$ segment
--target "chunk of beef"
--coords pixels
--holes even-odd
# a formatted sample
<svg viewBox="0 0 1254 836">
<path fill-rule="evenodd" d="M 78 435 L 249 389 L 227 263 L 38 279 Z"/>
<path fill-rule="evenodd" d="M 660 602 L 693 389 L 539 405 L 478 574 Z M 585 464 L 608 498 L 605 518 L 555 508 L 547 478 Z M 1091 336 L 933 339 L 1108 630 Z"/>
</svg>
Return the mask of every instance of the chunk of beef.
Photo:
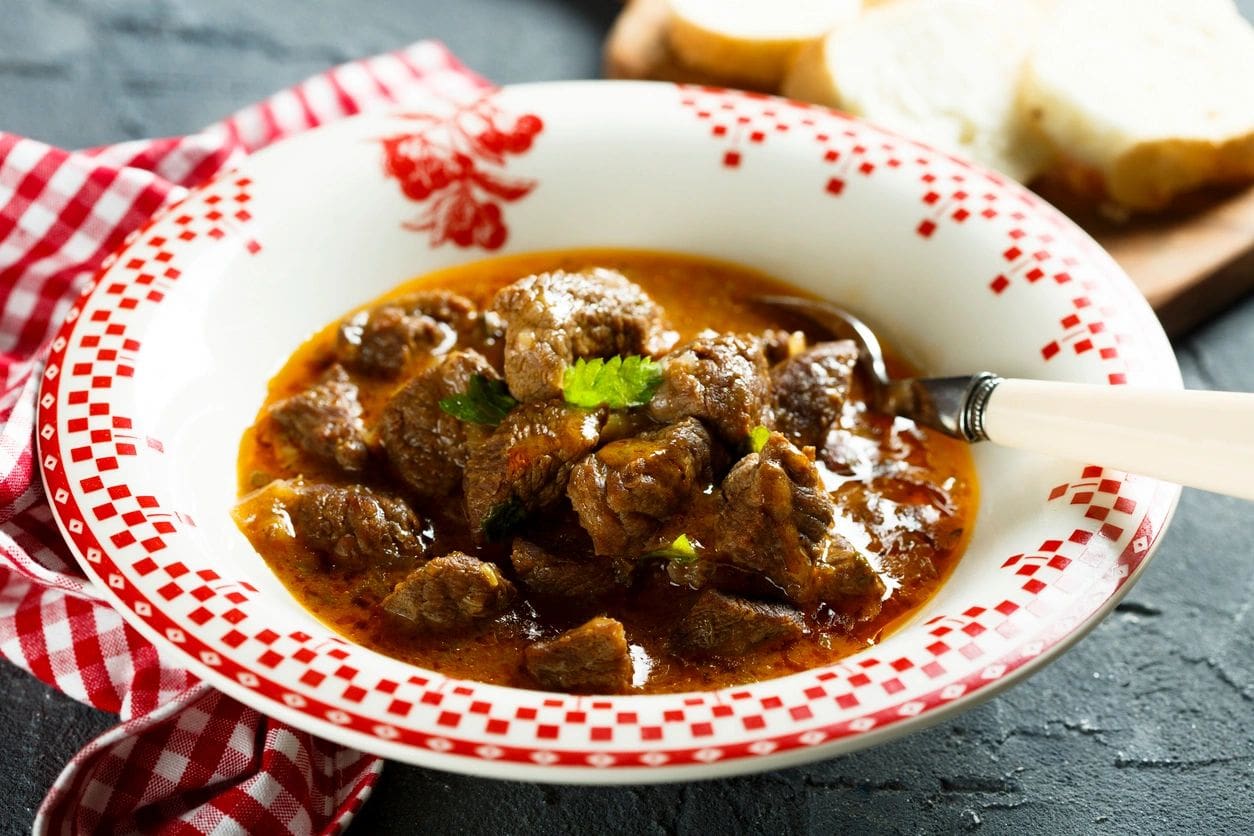
<svg viewBox="0 0 1254 836">
<path fill-rule="evenodd" d="M 772 329 L 765 332 L 759 337 L 768 365 L 773 366 L 783 362 L 805 351 L 807 343 L 804 333 L 800 331 L 788 331 L 780 329 Z"/>
<path fill-rule="evenodd" d="M 597 617 L 576 628 L 569 630 L 550 640 L 535 643 L 525 650 L 525 664 L 528 671 L 545 689 L 585 693 L 620 693 L 630 689 L 633 673 L 631 657 L 622 623 L 610 618 Z"/>
<path fill-rule="evenodd" d="M 468 522 L 472 531 L 493 540 L 507 532 L 526 514 L 556 502 L 564 496 L 571 468 L 597 445 L 605 417 L 604 411 L 572 407 L 559 400 L 527 402 L 513 409 L 486 440 L 471 447 L 464 474 L 464 488 Z"/>
<path fill-rule="evenodd" d="M 848 514 L 867 530 L 870 536 L 868 548 L 878 555 L 880 571 L 897 587 L 894 594 L 900 602 L 909 603 L 913 594 L 930 589 L 938 574 L 936 559 L 939 553 L 953 548 L 961 538 L 962 530 L 952 519 L 954 509 L 948 495 L 937 486 L 905 478 L 878 478 L 870 483 L 851 483 L 843 486 L 837 498 Z"/>
<path fill-rule="evenodd" d="M 728 474 L 721 487 L 723 504 L 720 511 L 716 550 L 719 555 L 738 567 L 764 576 L 793 600 L 804 598 L 812 567 L 825 548 L 834 519 L 834 506 L 822 483 L 812 460 L 778 433 L 772 433 L 760 452 L 745 456 Z"/>
<path fill-rule="evenodd" d="M 935 561 L 938 549 L 935 541 L 923 532 L 904 532 L 895 538 L 889 550 L 881 556 L 882 569 L 898 586 L 898 600 L 911 603 L 916 596 L 925 591 L 930 590 L 939 573 Z"/>
<path fill-rule="evenodd" d="M 242 500 L 235 515 L 250 538 L 262 537 L 270 541 L 293 540 L 316 554 L 333 568 L 351 571 L 382 565 L 404 565 L 424 556 L 425 547 L 420 537 L 421 521 L 403 500 L 359 486 L 346 487 L 277 480 Z"/>
<path fill-rule="evenodd" d="M 432 290 L 415 293 L 354 314 L 342 323 L 337 335 L 336 354 L 341 363 L 364 373 L 382 377 L 394 377 L 423 352 L 441 354 L 451 349 L 460 336 L 469 335 L 479 314 L 471 301 L 449 291 Z"/>
<path fill-rule="evenodd" d="M 695 417 L 705 421 L 721 439 L 732 445 L 740 444 L 755 426 L 769 422 L 770 389 L 768 368 L 761 341 L 751 336 L 705 332 L 692 342 L 675 350 L 663 360 L 663 381 L 648 406 L 649 414 L 658 421 L 668 423 L 687 417 Z"/>
<path fill-rule="evenodd" d="M 479 324 L 480 312 L 472 301 L 451 291 L 435 289 L 415 292 L 402 297 L 395 302 L 414 315 L 421 315 L 450 326 L 462 336 L 470 334 Z"/>
<path fill-rule="evenodd" d="M 608 561 L 557 555 L 533 543 L 520 538 L 514 540 L 511 557 L 511 562 L 519 580 L 531 591 L 546 596 L 577 598 L 589 598 L 603 595 L 620 586 L 620 580 L 615 565 Z"/>
<path fill-rule="evenodd" d="M 412 360 L 414 347 L 424 342 L 437 345 L 455 336 L 450 328 L 427 318 L 412 316 L 401 307 L 389 304 L 356 314 L 341 324 L 337 337 L 336 356 L 343 363 L 361 372 L 381 377 L 393 377 Z"/>
<path fill-rule="evenodd" d="M 814 584 L 814 567 L 842 555 L 841 560 L 865 561 L 832 532 L 836 510 L 810 455 L 796 448 L 781 434 L 773 431 L 761 451 L 743 458 L 724 479 L 716 549 L 717 555 L 738 568 L 761 575 L 795 603 L 816 603 L 824 592 Z"/>
<path fill-rule="evenodd" d="M 484 357 L 472 350 L 451 352 L 428 367 L 393 396 L 382 413 L 378 427 L 378 435 L 392 469 L 408 488 L 419 496 L 436 499 L 447 496 L 461 484 L 462 472 L 467 460 L 469 443 L 487 435 L 487 428 L 459 420 L 440 409 L 440 400 L 467 390 L 472 376 L 478 374 L 494 381 L 500 376 Z"/>
<path fill-rule="evenodd" d="M 811 602 L 826 604 L 848 626 L 874 617 L 880 613 L 885 589 L 883 582 L 865 557 L 837 538 L 834 545 L 814 567 L 809 598 Z"/>
<path fill-rule="evenodd" d="M 685 507 L 694 493 L 704 489 L 711 480 L 711 438 L 699 421 L 688 418 L 670 426 L 611 443 L 583 459 L 571 472 L 568 495 L 583 527 L 590 534 L 598 555 L 619 555 L 640 554 L 645 540 L 656 532 L 663 521 Z"/>
<path fill-rule="evenodd" d="M 357 387 L 342 367 L 334 364 L 318 383 L 302 392 L 272 405 L 268 413 L 290 441 L 302 450 L 323 463 L 335 466 L 348 473 L 357 473 L 365 467 L 369 453 L 365 438 Z"/>
<path fill-rule="evenodd" d="M 663 325 L 661 310 L 641 288 L 613 270 L 596 269 L 583 273 L 554 272 L 527 277 L 504 288 L 497 295 L 491 308 L 505 321 L 505 378 L 514 397 L 526 401 L 554 398 L 561 394 L 564 369 L 577 358 L 640 354 L 654 355 L 666 351 L 676 339 Z"/>
<path fill-rule="evenodd" d="M 776 428 L 797 445 L 823 446 L 829 430 L 840 416 L 842 406 L 849 395 L 858 354 L 857 345 L 851 341 L 844 340 L 819 344 L 771 368 L 771 379 L 774 395 L 774 416 Z"/>
<path fill-rule="evenodd" d="M 863 426 L 853 428 L 833 427 L 819 448 L 821 460 L 833 473 L 850 475 L 859 480 L 869 480 L 881 471 L 898 467 L 900 462 L 886 458 L 877 438 L 867 433 Z"/>
<path fill-rule="evenodd" d="M 495 565 L 456 551 L 425 563 L 398 583 L 392 592 L 383 599 L 381 607 L 391 625 L 403 631 L 418 633 L 443 633 L 470 628 L 497 617 L 508 609 L 514 597 L 514 588 Z"/>
<path fill-rule="evenodd" d="M 671 648 L 680 655 L 697 658 L 713 656 L 735 658 L 752 651 L 781 646 L 799 638 L 807 632 L 800 612 L 785 605 L 747 600 L 708 589 L 699 596 L 691 609 L 677 624 L 670 638 Z"/>
</svg>

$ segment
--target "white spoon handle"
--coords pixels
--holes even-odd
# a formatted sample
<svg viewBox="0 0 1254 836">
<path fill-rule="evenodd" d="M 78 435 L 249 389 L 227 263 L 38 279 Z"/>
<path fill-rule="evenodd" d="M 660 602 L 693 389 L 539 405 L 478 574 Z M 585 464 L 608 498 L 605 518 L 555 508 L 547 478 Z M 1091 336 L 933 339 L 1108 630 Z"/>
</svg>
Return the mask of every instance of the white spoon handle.
<svg viewBox="0 0 1254 836">
<path fill-rule="evenodd" d="M 1248 499 L 1254 499 L 1254 394 L 1204 391 L 1158 390 L 1012 379 L 1003 380 L 993 389 L 983 415 L 983 425 L 989 440 L 997 444 L 1095 464 Z"/>
</svg>

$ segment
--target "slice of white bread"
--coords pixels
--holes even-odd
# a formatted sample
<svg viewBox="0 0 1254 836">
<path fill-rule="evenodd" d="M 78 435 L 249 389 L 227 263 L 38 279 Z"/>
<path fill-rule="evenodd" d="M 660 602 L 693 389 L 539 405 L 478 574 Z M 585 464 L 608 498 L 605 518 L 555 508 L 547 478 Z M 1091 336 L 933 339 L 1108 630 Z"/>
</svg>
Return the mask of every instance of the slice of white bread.
<svg viewBox="0 0 1254 836">
<path fill-rule="evenodd" d="M 1254 29 L 1227 0 L 1062 0 L 1038 35 L 1023 76 L 1021 104 L 1027 116 L 1065 157 L 1073 188 L 1086 181 L 1104 190 L 1104 196 L 1120 206 L 1141 210 L 1163 209 L 1175 195 L 1209 184 L 1254 179 Z"/>
<path fill-rule="evenodd" d="M 668 34 L 671 14 L 670 0 L 628 0 L 606 38 L 603 53 L 603 69 L 606 77 L 616 79 L 649 79 L 683 83 L 722 86 L 729 83 L 725 78 L 689 67 L 679 61 L 669 43 Z M 742 86 L 773 93 L 771 88 L 757 87 L 741 82 Z"/>
<path fill-rule="evenodd" d="M 858 16 L 863 0 L 670 0 L 671 14 L 668 39 L 677 59 L 692 69 L 725 79 L 727 83 L 745 85 L 760 89 L 776 89 L 796 55 L 805 45 L 822 36 L 834 26 Z"/>
<path fill-rule="evenodd" d="M 867 9 L 859 18 L 843 25 L 802 52 L 784 82 L 783 95 L 836 107 L 947 150 L 961 154 L 1025 183 L 1047 166 L 1051 153 L 1047 144 L 1029 128 L 1016 104 L 1019 76 L 1041 18 L 1049 4 L 1038 0 L 898 0 Z"/>
</svg>

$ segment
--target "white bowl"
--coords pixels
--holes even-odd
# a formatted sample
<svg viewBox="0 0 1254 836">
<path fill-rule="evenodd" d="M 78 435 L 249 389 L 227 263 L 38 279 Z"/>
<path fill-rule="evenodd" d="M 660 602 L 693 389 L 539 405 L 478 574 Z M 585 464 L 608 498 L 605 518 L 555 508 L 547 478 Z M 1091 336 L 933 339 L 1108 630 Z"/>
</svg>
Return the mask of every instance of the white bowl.
<svg viewBox="0 0 1254 836">
<path fill-rule="evenodd" d="M 318 735 L 398 760 L 479 775 L 546 781 L 604 783 L 685 780 L 788 766 L 869 745 L 948 716 L 1020 679 L 1078 639 L 1112 608 L 1151 554 L 1179 495 L 1177 487 L 1081 463 L 1053 460 L 982 445 L 975 449 L 982 498 L 975 535 L 953 577 L 911 622 L 877 646 L 833 666 L 723 691 L 651 696 L 573 697 L 453 680 L 346 642 L 299 607 L 231 522 L 238 445 L 277 369 L 303 339 L 347 310 L 416 274 L 497 253 L 593 246 L 634 247 L 702 254 L 751 265 L 857 309 L 931 373 L 988 370 L 1023 377 L 1178 387 L 1181 380 L 1170 347 L 1145 301 L 1105 253 L 1057 212 L 1013 182 L 829 110 L 743 93 L 672 85 L 590 82 L 508 87 L 469 106 L 431 100 L 413 108 L 421 118 L 358 117 L 282 142 L 200 189 L 129 240 L 70 314 L 47 366 L 39 414 L 43 474 L 60 525 L 90 574 L 144 636 L 183 652 L 194 672 L 244 703 Z M 409 133 L 398 154 L 456 146 L 466 155 L 426 196 L 406 164 L 386 168 L 383 138 Z M 521 124 L 534 139 L 502 155 L 472 137 L 493 126 L 507 134 Z"/>
</svg>

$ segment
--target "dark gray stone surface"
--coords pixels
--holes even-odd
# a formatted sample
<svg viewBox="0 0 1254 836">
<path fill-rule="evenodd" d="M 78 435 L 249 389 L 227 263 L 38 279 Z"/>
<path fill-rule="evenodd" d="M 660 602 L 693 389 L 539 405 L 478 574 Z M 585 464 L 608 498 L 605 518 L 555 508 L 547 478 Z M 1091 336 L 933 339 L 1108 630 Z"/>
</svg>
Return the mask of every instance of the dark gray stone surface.
<svg viewBox="0 0 1254 836">
<path fill-rule="evenodd" d="M 1235 500 L 1186 490 L 1176 520 L 1153 563 L 1118 611 L 1064 657 L 1029 681 L 960 717 L 882 747 L 805 768 L 710 783 L 637 788 L 562 788 L 486 781 L 391 764 L 354 832 L 453 831 L 470 833 L 783 831 L 1066 833 L 1254 832 L 1254 582 L 1254 506 Z M 71 147 L 187 131 L 335 62 L 432 37 L 442 38 L 473 68 L 500 82 L 596 76 L 600 39 L 617 8 L 614 0 L 370 0 L 315 3 L 299 0 L 7 0 L 0 15 L 0 128 Z M 10 666 L 0 664 L 0 830 L 23 832 L 62 764 L 113 720 L 61 696 Z M 1254 391 L 1254 300 L 1248 300 L 1176 344 L 1189 386 Z M 1254 0 L 1241 0 L 1246 15 L 1254 16 Z"/>
</svg>

